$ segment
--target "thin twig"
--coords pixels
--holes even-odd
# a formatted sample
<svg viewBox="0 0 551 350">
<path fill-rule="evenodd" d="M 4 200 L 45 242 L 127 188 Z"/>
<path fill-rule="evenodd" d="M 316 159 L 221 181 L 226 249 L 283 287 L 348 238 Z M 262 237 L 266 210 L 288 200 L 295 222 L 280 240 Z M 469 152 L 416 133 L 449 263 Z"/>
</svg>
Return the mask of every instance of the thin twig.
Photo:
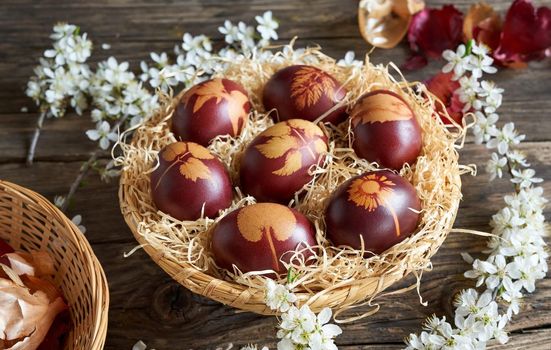
<svg viewBox="0 0 551 350">
<path fill-rule="evenodd" d="M 511 160 L 509 156 L 505 155 L 505 157 L 507 160 L 508 173 L 510 174 L 511 178 L 512 179 L 516 178 L 515 177 L 512 171 L 513 169 L 513 164 L 512 166 L 513 161 Z M 514 184 L 515 192 L 518 193 L 520 192 L 520 187 L 518 184 Z"/>
<path fill-rule="evenodd" d="M 33 136 L 29 150 L 27 155 L 26 162 L 27 166 L 32 166 L 36 148 L 38 140 L 39 137 L 42 129 L 44 120 L 47 114 L 47 111 L 42 111 L 37 121 L 37 123 Z"/>
<path fill-rule="evenodd" d="M 73 183 L 72 183 L 68 193 L 65 197 L 63 203 L 60 208 L 64 213 L 69 205 L 78 188 L 87 174 L 88 172 L 97 160 L 99 156 L 102 152 L 102 148 L 97 148 L 92 154 L 88 160 L 82 165 L 76 178 Z M 118 120 L 116 124 L 111 128 L 110 133 L 117 131 L 122 124 L 127 120 L 126 116 Z"/>
</svg>

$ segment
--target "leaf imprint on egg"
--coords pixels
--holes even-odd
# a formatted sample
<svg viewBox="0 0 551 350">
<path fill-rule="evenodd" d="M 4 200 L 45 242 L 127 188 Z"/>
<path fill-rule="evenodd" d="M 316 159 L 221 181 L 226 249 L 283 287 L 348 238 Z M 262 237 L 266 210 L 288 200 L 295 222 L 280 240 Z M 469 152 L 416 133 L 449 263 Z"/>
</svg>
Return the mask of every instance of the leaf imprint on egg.
<svg viewBox="0 0 551 350">
<path fill-rule="evenodd" d="M 266 138 L 265 142 L 255 146 L 263 156 L 269 159 L 275 159 L 285 156 L 285 161 L 282 167 L 271 172 L 276 175 L 283 176 L 291 175 L 302 168 L 302 154 L 304 149 L 314 162 L 317 160 L 321 154 L 327 151 L 327 146 L 325 142 L 322 138 L 324 135 L 321 129 L 311 122 L 299 119 L 293 119 L 288 121 L 277 123 L 259 135 Z"/>
<path fill-rule="evenodd" d="M 277 270 L 279 265 L 279 257 L 275 249 L 273 239 L 283 242 L 290 238 L 296 227 L 297 222 L 294 213 L 287 207 L 281 205 L 269 203 L 261 203 L 248 206 L 240 210 L 237 216 L 237 226 L 242 236 L 249 242 L 259 242 L 264 236 L 270 247 L 275 270 Z"/>
<path fill-rule="evenodd" d="M 248 103 L 248 96 L 239 90 L 234 90 L 228 91 L 225 87 L 221 79 L 213 79 L 197 85 L 185 94 L 183 102 L 187 105 L 189 99 L 193 96 L 197 96 L 197 97 L 193 105 L 193 113 L 196 113 L 208 100 L 215 99 L 215 103 L 218 104 L 225 100 L 226 104 L 226 108 L 228 112 L 228 117 L 232 125 L 232 129 L 235 136 L 239 132 L 239 120 L 244 121 L 248 114 L 244 106 Z"/>
<path fill-rule="evenodd" d="M 409 120 L 413 118 L 413 113 L 407 104 L 399 98 L 391 94 L 385 93 L 378 93 L 361 99 L 352 111 L 350 118 L 351 117 L 353 128 L 361 122 L 363 124 L 379 122 L 400 121 Z"/>
<path fill-rule="evenodd" d="M 330 100 L 334 100 L 334 90 L 336 85 L 332 78 L 324 72 L 314 67 L 304 66 L 297 70 L 294 74 L 291 86 L 291 96 L 297 108 L 303 110 L 317 103 L 324 93 Z"/>
<path fill-rule="evenodd" d="M 175 165 L 179 165 L 179 171 L 185 178 L 194 182 L 198 179 L 210 180 L 212 175 L 210 170 L 206 164 L 201 160 L 207 160 L 214 159 L 214 156 L 205 148 L 197 144 L 190 142 L 186 143 L 182 142 L 177 142 L 167 146 L 161 156 L 165 161 L 172 162 L 178 157 L 178 161 L 170 165 L 166 172 Z M 165 174 L 160 177 L 159 183 L 161 181 Z"/>
</svg>

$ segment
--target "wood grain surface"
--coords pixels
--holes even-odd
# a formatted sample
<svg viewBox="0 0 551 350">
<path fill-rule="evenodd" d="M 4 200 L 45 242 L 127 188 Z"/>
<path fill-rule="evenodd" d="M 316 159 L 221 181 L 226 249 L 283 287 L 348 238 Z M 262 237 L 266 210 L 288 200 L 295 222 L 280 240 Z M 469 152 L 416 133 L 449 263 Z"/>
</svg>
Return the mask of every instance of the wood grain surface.
<svg viewBox="0 0 551 350">
<path fill-rule="evenodd" d="M 280 42 L 285 43 L 298 35 L 297 45 L 321 45 L 328 54 L 339 57 L 351 49 L 361 56 L 371 49 L 359 36 L 356 20 L 357 0 L 322 0 L 300 1 L 284 0 L 194 1 L 99 0 L 95 1 L 29 0 L 1 0 L 0 6 L 0 177 L 38 191 L 49 198 L 66 193 L 80 166 L 95 148 L 95 144 L 87 139 L 83 132 L 94 126 L 88 115 L 81 117 L 71 114 L 60 120 L 47 120 L 38 145 L 35 166 L 26 168 L 24 159 L 37 118 L 36 109 L 24 93 L 26 83 L 38 58 L 50 44 L 49 33 L 54 22 L 67 21 L 77 24 L 95 41 L 94 63 L 111 55 L 130 62 L 136 72 L 140 60 L 147 59 L 150 51 L 171 51 L 185 32 L 211 35 L 218 46 L 223 39 L 216 29 L 226 19 L 252 22 L 255 15 L 271 9 L 280 22 Z M 119 212 L 116 181 L 106 185 L 95 175 L 90 175 L 79 191 L 67 215 L 83 214 L 88 237 L 107 274 L 111 293 L 110 321 L 106 349 L 130 349 L 139 338 L 157 350 L 180 349 L 212 349 L 255 342 L 275 347 L 275 319 L 241 312 L 193 294 L 176 284 L 140 250 L 126 259 L 122 256 L 136 245 Z M 341 349 L 403 349 L 403 339 L 411 332 L 419 331 L 423 320 L 432 314 L 451 316 L 453 298 L 458 291 L 473 284 L 461 275 L 468 267 L 458 254 L 464 251 L 477 253 L 484 248 L 485 238 L 463 234 L 451 234 L 433 260 L 433 269 L 423 275 L 421 295 L 429 306 L 423 307 L 415 290 L 399 296 L 383 296 L 374 301 L 382 307 L 374 316 L 343 326 L 345 332 L 336 340 Z M 502 121 L 514 121 L 527 140 L 521 147 L 540 176 L 546 180 L 544 187 L 548 197 L 551 191 L 551 61 L 533 63 L 525 70 L 502 70 L 493 78 L 505 91 L 501 115 Z M 464 196 L 455 227 L 487 231 L 489 219 L 503 204 L 503 194 L 513 190 L 507 179 L 489 183 L 483 168 L 490 154 L 484 147 L 473 144 L 470 137 L 461 153 L 461 162 L 479 166 L 479 177 L 463 176 Z M 511 341 L 505 346 L 491 344 L 490 349 L 551 349 L 551 279 L 550 275 L 538 284 L 536 293 L 526 298 L 522 311 L 509 326 Z M 408 54 L 406 43 L 392 50 L 375 50 L 370 57 L 374 63 L 403 62 Z M 410 80 L 424 80 L 436 72 L 443 62 L 433 62 L 427 68 L 405 75 Z M 501 12 L 505 11 L 510 1 L 489 1 Z M 473 0 L 454 1 L 457 7 L 465 11 Z M 399 288 L 414 284 L 411 276 L 394 287 Z M 448 1 L 427 1 L 430 6 L 440 6 Z M 110 43 L 111 50 L 101 50 L 101 43 Z M 551 0 L 535 2 L 551 6 Z M 29 112 L 21 113 L 21 107 L 28 107 Z M 109 156 L 106 152 L 101 158 L 106 162 Z M 351 313 L 367 311 L 365 307 Z M 551 218 L 549 208 L 545 217 Z"/>
</svg>

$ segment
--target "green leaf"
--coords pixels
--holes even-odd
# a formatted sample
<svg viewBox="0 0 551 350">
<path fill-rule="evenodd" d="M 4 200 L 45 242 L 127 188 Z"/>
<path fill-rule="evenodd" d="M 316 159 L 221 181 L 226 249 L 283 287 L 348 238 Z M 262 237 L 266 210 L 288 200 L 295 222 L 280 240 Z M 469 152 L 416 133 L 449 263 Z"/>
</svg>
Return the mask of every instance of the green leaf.
<svg viewBox="0 0 551 350">
<path fill-rule="evenodd" d="M 287 284 L 290 284 L 294 282 L 299 276 L 299 274 L 294 272 L 294 269 L 291 267 L 290 267 L 287 274 Z"/>
<path fill-rule="evenodd" d="M 465 54 L 462 56 L 465 57 L 469 56 L 472 52 L 472 48 L 474 41 L 474 39 L 471 39 L 467 42 Z"/>
</svg>

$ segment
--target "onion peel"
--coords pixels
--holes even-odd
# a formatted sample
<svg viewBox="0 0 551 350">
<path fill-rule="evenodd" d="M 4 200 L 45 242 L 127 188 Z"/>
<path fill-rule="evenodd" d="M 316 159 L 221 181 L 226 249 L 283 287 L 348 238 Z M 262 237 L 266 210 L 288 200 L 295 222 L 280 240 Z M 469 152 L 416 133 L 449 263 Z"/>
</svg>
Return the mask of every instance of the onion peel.
<svg viewBox="0 0 551 350">
<path fill-rule="evenodd" d="M 425 5 L 424 0 L 362 0 L 359 5 L 358 16 L 358 21 L 361 35 L 367 42 L 376 47 L 383 48 L 393 48 L 404 38 L 406 34 L 413 15 L 423 9 Z"/>
</svg>

